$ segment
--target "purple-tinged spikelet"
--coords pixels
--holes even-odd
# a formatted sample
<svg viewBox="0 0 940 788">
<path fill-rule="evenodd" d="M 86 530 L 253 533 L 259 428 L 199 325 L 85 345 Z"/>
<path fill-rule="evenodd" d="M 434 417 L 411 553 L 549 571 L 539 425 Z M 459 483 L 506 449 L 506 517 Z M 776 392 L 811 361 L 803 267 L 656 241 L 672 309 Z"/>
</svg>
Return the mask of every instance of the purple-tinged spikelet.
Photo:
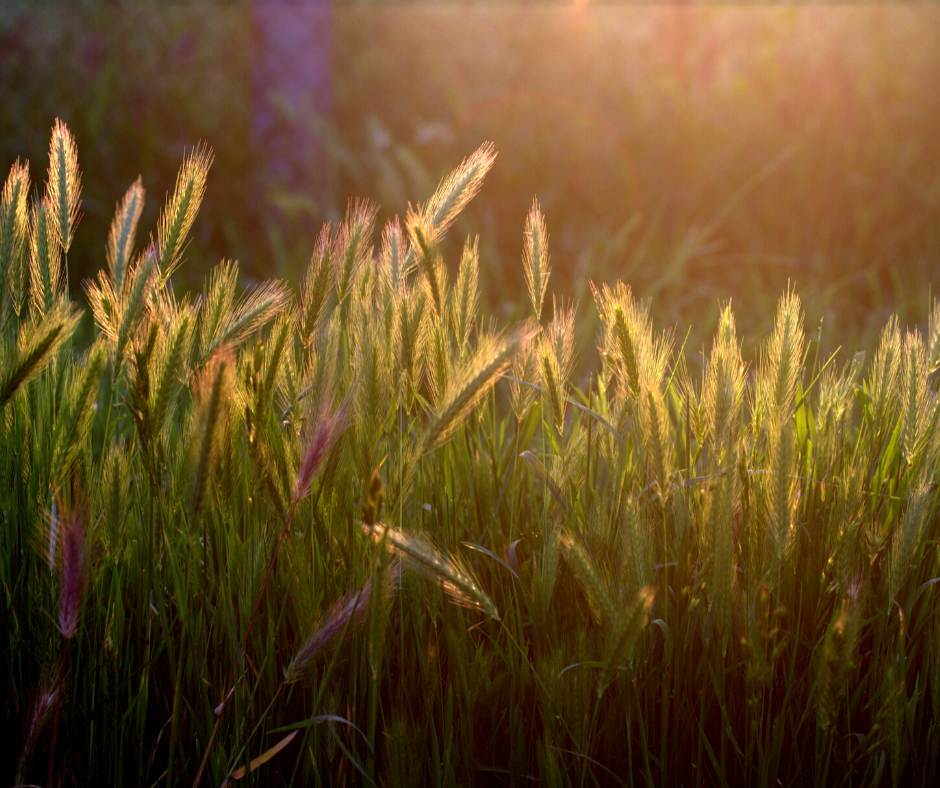
<svg viewBox="0 0 940 788">
<path fill-rule="evenodd" d="M 347 627 L 358 627 L 366 620 L 370 607 L 373 589 L 372 580 L 368 580 L 362 587 L 339 598 L 297 652 L 285 672 L 285 681 L 292 681 L 313 659 L 336 641 Z M 401 565 L 396 560 L 389 567 L 385 575 L 382 593 L 387 598 L 397 589 L 400 577 Z"/>
<path fill-rule="evenodd" d="M 58 628 L 65 639 L 71 639 L 77 631 L 84 593 L 87 554 L 85 544 L 86 522 L 87 518 L 84 506 L 75 502 L 69 510 L 60 499 L 57 506 L 60 516 L 58 527 L 60 544 L 59 555 L 60 599 L 58 619 Z"/>
<path fill-rule="evenodd" d="M 294 502 L 309 494 L 315 473 L 329 455 L 336 441 L 345 427 L 347 412 L 347 406 L 344 402 L 336 411 L 330 413 L 330 404 L 322 408 L 314 426 L 309 435 L 306 450 L 298 474 L 293 497 Z"/>
<path fill-rule="evenodd" d="M 45 671 L 31 699 L 25 721 L 15 777 L 16 784 L 21 784 L 24 780 L 27 769 L 34 754 L 41 734 L 52 716 L 59 697 L 59 688 L 52 672 Z"/>
</svg>

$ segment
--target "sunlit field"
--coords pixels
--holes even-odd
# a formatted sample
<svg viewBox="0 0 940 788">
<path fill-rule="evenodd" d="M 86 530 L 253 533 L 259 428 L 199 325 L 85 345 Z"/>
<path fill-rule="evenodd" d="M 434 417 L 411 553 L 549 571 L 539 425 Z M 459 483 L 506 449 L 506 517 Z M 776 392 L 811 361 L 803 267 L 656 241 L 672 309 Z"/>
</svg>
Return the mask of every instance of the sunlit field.
<svg viewBox="0 0 940 788">
<path fill-rule="evenodd" d="M 0 124 L 0 726 L 0 779 L 9 785 L 896 786 L 940 783 L 940 396 L 940 127 L 940 13 L 927 6 L 798 7 L 606 6 L 578 3 L 546 7 L 456 4 L 269 10 L 249 5 L 163 9 L 146 5 L 0 11 L 0 71 L 8 88 Z"/>
</svg>

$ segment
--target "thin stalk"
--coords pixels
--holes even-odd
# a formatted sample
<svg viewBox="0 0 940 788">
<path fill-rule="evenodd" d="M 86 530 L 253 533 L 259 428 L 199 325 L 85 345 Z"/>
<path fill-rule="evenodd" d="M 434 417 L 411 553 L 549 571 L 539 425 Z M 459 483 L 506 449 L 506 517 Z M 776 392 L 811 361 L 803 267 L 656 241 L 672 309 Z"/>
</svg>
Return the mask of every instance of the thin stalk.
<svg viewBox="0 0 940 788">
<path fill-rule="evenodd" d="M 56 700 L 52 738 L 50 746 L 50 753 L 48 775 L 47 783 L 50 787 L 54 785 L 53 781 L 54 771 L 54 759 L 62 695 L 64 688 L 64 681 L 66 661 L 69 639 L 64 639 L 59 671 L 59 687 Z"/>
<path fill-rule="evenodd" d="M 281 546 L 290 526 L 300 498 L 296 496 L 293 501 L 286 521 L 276 545 L 266 574 L 254 606 L 239 652 L 238 658 L 240 662 L 246 651 L 248 640 L 252 626 L 264 596 L 269 579 L 274 569 Z M 233 674 L 226 686 L 222 701 L 216 710 L 216 721 L 192 788 L 198 788 L 225 708 L 230 698 L 234 688 L 235 678 Z"/>
</svg>

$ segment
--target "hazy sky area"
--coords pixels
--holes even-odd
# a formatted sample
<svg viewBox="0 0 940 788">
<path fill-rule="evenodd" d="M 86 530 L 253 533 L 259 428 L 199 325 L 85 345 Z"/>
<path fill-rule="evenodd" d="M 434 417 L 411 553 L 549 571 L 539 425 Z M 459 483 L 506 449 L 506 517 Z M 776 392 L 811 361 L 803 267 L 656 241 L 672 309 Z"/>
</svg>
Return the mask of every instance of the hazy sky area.
<svg viewBox="0 0 940 788">
<path fill-rule="evenodd" d="M 695 4 L 412 4 L 372 7 L 258 5 L 5 10 L 0 15 L 0 71 L 7 86 L 17 86 L 0 121 L 4 161 L 29 156 L 35 181 L 42 181 L 47 130 L 61 116 L 75 132 L 85 177 L 83 226 L 70 264 L 75 276 L 88 276 L 100 263 L 99 249 L 116 202 L 139 173 L 149 195 L 142 226 L 152 226 L 164 194 L 171 189 L 183 152 L 204 139 L 216 152 L 207 198 L 181 279 L 196 284 L 220 257 L 237 257 L 248 277 L 298 276 L 323 221 L 342 219 L 350 198 L 370 198 L 380 203 L 379 225 L 430 195 L 440 179 L 484 141 L 493 141 L 500 156 L 482 192 L 452 233 L 450 252 L 457 255 L 466 234 L 481 234 L 481 272 L 498 283 L 483 290 L 510 315 L 522 292 L 520 257 L 524 217 L 537 196 L 547 219 L 559 295 L 586 300 L 588 279 L 626 278 L 665 309 L 664 318 L 682 324 L 717 315 L 719 299 L 744 299 L 758 287 L 780 292 L 789 281 L 830 308 L 862 333 L 897 308 L 914 320 L 926 312 L 925 285 L 937 285 L 940 215 L 940 11 L 928 4 L 792 5 L 749 7 Z"/>
</svg>

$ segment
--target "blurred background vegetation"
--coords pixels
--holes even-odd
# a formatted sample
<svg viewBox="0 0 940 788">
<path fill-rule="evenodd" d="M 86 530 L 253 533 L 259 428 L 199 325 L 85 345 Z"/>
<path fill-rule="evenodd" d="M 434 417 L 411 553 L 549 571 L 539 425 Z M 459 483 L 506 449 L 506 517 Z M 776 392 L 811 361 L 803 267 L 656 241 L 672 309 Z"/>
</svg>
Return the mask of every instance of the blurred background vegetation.
<svg viewBox="0 0 940 788">
<path fill-rule="evenodd" d="M 808 334 L 820 333 L 823 348 L 871 348 L 890 314 L 922 327 L 940 279 L 940 11 L 928 4 L 791 6 L 526 4 L 268 5 L 250 2 L 185 6 L 92 2 L 74 7 L 0 5 L 0 79 L 5 87 L 0 125 L 0 167 L 28 157 L 34 184 L 44 182 L 50 127 L 60 116 L 76 136 L 84 178 L 82 223 L 68 259 L 71 292 L 103 265 L 107 228 L 116 203 L 140 173 L 147 191 L 143 228 L 152 228 L 185 153 L 203 139 L 216 151 L 208 192 L 176 289 L 198 286 L 219 258 L 238 258 L 248 279 L 299 278 L 322 222 L 343 218 L 349 199 L 362 196 L 380 202 L 379 224 L 431 195 L 440 178 L 487 139 L 500 151 L 495 168 L 449 240 L 453 267 L 466 234 L 480 234 L 482 290 L 490 309 L 507 321 L 521 314 L 525 290 L 521 262 L 524 217 L 537 196 L 548 221 L 555 295 L 580 302 L 582 373 L 597 359 L 589 283 L 623 279 L 650 301 L 657 326 L 673 325 L 693 356 L 714 332 L 720 304 L 732 298 L 747 357 L 754 358 L 754 338 L 768 333 L 778 296 L 791 282 L 806 304 Z"/>
</svg>

